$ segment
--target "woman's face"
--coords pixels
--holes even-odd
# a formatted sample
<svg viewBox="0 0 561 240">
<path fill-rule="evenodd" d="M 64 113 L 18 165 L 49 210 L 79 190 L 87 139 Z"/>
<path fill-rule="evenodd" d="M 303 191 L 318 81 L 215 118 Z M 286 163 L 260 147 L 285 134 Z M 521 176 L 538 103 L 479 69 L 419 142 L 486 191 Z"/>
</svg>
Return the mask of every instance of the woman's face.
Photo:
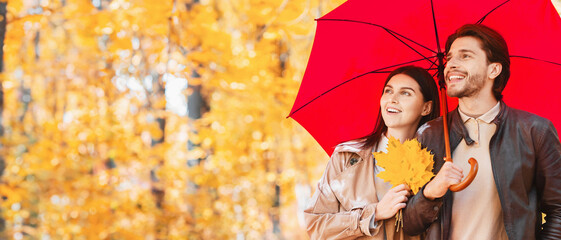
<svg viewBox="0 0 561 240">
<path fill-rule="evenodd" d="M 429 115 L 432 101 L 424 102 L 423 96 L 418 83 L 414 79 L 407 75 L 403 74 L 397 74 L 390 79 L 384 89 L 380 102 L 382 116 L 388 129 L 403 129 L 405 130 L 416 129 L 422 116 Z"/>
</svg>

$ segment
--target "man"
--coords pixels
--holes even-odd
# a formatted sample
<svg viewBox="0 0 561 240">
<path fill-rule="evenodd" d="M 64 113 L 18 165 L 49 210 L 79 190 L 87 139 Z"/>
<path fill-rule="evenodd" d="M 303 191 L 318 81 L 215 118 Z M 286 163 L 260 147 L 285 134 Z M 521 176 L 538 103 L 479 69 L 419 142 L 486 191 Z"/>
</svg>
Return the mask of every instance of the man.
<svg viewBox="0 0 561 240">
<path fill-rule="evenodd" d="M 505 40 L 496 31 L 481 25 L 464 25 L 449 37 L 446 44 L 447 63 L 444 71 L 448 96 L 459 98 L 459 107 L 448 114 L 450 141 L 454 163 L 444 162 L 445 148 L 443 134 L 442 117 L 427 123 L 418 130 L 419 140 L 435 154 L 434 172 L 438 174 L 417 194 L 410 199 L 404 211 L 404 233 L 414 235 L 426 232 L 426 239 L 561 239 L 561 145 L 555 129 L 550 121 L 530 113 L 510 108 L 502 100 L 502 93 L 510 74 L 510 63 L 508 50 Z M 479 170 L 473 182 L 463 191 L 455 192 L 447 191 L 450 186 L 458 183 L 469 170 L 468 160 L 473 157 L 479 162 Z M 542 224 L 542 212 L 546 214 L 546 223 Z"/>
</svg>

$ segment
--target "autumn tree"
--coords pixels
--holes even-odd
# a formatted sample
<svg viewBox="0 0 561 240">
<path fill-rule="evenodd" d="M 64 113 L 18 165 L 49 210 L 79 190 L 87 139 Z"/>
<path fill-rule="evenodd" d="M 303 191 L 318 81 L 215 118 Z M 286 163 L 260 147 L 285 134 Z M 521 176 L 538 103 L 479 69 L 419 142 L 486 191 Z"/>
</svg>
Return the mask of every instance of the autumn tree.
<svg viewBox="0 0 561 240">
<path fill-rule="evenodd" d="M 5 235 L 18 239 L 22 237 L 62 239 L 172 239 L 183 235 L 184 219 L 189 216 L 181 195 L 187 181 L 185 163 L 187 122 L 181 115 L 167 109 L 165 90 L 166 81 L 185 81 L 183 55 L 172 40 L 175 2 L 131 1 L 76 1 L 9 2 L 8 7 L 8 29 L 6 39 L 6 72 L 4 81 L 6 107 L 4 113 L 6 133 L 3 139 L 7 170 L 2 177 L 1 191 L 3 215 L 7 221 Z M 164 189 L 167 194 L 158 196 L 153 189 Z"/>
<path fill-rule="evenodd" d="M 286 119 L 304 71 L 314 35 L 314 20 L 343 1 L 296 1 L 246 0 L 235 2 L 220 0 L 185 0 L 163 1 L 137 0 L 61 0 L 19 1 L 8 1 L 6 14 L 5 73 L 1 76 L 4 93 L 2 152 L 7 166 L 0 180 L 1 214 L 7 223 L 1 237 L 19 239 L 160 239 L 303 238 L 305 233 L 297 221 L 297 201 L 309 196 L 310 186 L 315 184 L 328 158 L 304 129 L 290 119 Z M 299 195 L 295 189 L 309 189 Z"/>
<path fill-rule="evenodd" d="M 184 33 L 204 33 L 187 39 L 193 47 L 187 56 L 201 76 L 202 91 L 207 98 L 210 110 L 197 123 L 198 141 L 201 145 L 201 151 L 194 151 L 206 156 L 206 160 L 190 171 L 198 187 L 193 199 L 194 214 L 197 224 L 193 227 L 192 236 L 208 239 L 233 237 L 232 233 L 252 239 L 265 235 L 271 238 L 294 238 L 303 237 L 303 231 L 291 231 L 286 229 L 299 229 L 294 203 L 296 199 L 295 188 L 300 185 L 308 186 L 316 182 L 328 158 L 310 138 L 308 134 L 292 120 L 286 118 L 295 97 L 308 57 L 314 34 L 314 19 L 336 6 L 337 2 L 299 1 L 244 1 L 235 5 L 227 1 L 209 1 L 193 6 L 190 12 L 193 20 Z"/>
</svg>

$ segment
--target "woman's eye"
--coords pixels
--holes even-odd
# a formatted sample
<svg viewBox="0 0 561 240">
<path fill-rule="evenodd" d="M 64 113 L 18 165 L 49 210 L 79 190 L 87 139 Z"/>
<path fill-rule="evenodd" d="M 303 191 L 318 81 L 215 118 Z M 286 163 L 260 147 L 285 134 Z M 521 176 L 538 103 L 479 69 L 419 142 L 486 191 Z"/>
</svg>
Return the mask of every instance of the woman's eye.
<svg viewBox="0 0 561 240">
<path fill-rule="evenodd" d="M 403 91 L 402 94 L 403 95 L 407 96 L 411 96 L 411 93 L 407 91 Z"/>
<path fill-rule="evenodd" d="M 389 93 L 391 93 L 391 89 L 385 89 L 384 92 L 384 94 Z"/>
</svg>

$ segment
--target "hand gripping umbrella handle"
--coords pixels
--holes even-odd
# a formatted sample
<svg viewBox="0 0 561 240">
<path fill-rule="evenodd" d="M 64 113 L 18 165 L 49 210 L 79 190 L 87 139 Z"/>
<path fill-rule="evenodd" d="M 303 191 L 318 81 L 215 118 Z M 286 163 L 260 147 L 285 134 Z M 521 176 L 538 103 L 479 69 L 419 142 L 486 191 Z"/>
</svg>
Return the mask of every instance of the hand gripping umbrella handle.
<svg viewBox="0 0 561 240">
<path fill-rule="evenodd" d="M 468 161 L 471 167 L 470 166 L 470 171 L 466 178 L 461 182 L 457 184 L 450 186 L 449 189 L 450 190 L 454 192 L 457 192 L 462 190 L 469 186 L 474 179 L 478 171 L 478 162 L 474 158 L 470 158 Z M 452 162 L 451 158 L 444 157 L 444 161 Z"/>
</svg>

